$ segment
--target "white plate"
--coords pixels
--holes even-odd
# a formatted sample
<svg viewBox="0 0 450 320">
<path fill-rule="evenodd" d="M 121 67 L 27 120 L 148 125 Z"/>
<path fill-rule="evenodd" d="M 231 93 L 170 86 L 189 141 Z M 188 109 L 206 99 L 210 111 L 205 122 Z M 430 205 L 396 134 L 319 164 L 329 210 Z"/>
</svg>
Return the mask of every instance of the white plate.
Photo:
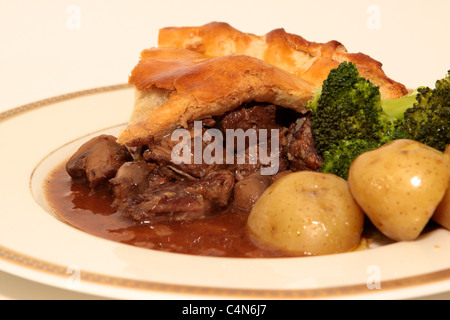
<svg viewBox="0 0 450 320">
<path fill-rule="evenodd" d="M 365 298 L 410 298 L 450 291 L 450 232 L 440 229 L 425 234 L 417 241 L 396 243 L 369 250 L 317 257 L 292 258 L 248 259 L 205 257 L 162 252 L 139 248 L 95 237 L 72 227 L 57 218 L 47 206 L 41 187 L 46 175 L 92 135 L 103 133 L 117 134 L 131 113 L 133 90 L 125 84 L 77 92 L 26 105 L 0 114 L 0 260 L 0 269 L 24 278 L 54 286 L 107 297 L 127 299 L 230 298 L 272 299 Z"/>
</svg>

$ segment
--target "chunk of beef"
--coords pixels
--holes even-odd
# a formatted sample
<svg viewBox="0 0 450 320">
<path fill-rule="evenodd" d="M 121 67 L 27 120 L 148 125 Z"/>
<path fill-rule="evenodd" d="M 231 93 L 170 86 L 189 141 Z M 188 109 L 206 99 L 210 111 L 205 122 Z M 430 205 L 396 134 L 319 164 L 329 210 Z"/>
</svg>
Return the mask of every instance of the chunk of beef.
<svg viewBox="0 0 450 320">
<path fill-rule="evenodd" d="M 207 175 L 203 179 L 191 181 L 186 180 L 173 182 L 171 181 L 146 189 L 143 193 L 124 199 L 119 205 L 119 209 L 124 216 L 129 216 L 138 221 L 187 220 L 202 218 L 212 213 L 217 209 L 226 207 L 229 203 L 234 185 L 234 175 L 227 171 L 219 171 Z"/>
<path fill-rule="evenodd" d="M 248 108 L 243 107 L 228 113 L 222 118 L 221 125 L 224 133 L 227 129 L 242 129 L 245 131 L 249 129 L 270 129 L 279 127 L 276 122 L 276 114 L 277 108 L 273 105 L 258 105 Z"/>
<path fill-rule="evenodd" d="M 88 180 L 92 189 L 107 182 L 109 179 L 114 177 L 118 169 L 126 162 L 131 160 L 131 156 L 126 147 L 117 143 L 115 137 L 110 135 L 101 135 L 90 140 L 81 146 L 72 156 L 66 164 L 66 170 L 72 178 L 81 179 L 79 178 L 84 178 Z"/>
<path fill-rule="evenodd" d="M 189 130 L 191 136 L 190 143 L 190 151 L 187 156 L 183 154 L 182 156 L 190 160 L 180 163 L 176 163 L 172 157 L 172 150 L 182 141 L 172 141 L 172 136 L 171 134 L 151 139 L 148 144 L 148 149 L 142 154 L 145 161 L 152 162 L 169 166 L 174 170 L 181 174 L 185 174 L 187 177 L 196 178 L 201 178 L 205 176 L 209 173 L 220 169 L 221 165 L 220 163 L 207 164 L 202 157 L 201 159 L 201 163 L 195 163 L 194 158 L 194 131 L 192 127 Z M 201 146 L 202 155 L 205 147 L 212 142 L 204 141 L 201 136 L 198 138 L 202 139 Z M 205 130 L 203 128 L 202 135 Z"/>
<path fill-rule="evenodd" d="M 285 170 L 286 166 L 286 162 L 283 155 L 280 151 L 277 159 L 273 159 L 272 163 L 261 163 L 260 148 L 266 148 L 266 155 L 270 157 L 272 149 L 271 142 L 273 133 L 277 132 L 278 144 L 281 152 L 286 142 L 285 138 L 287 129 L 277 123 L 277 107 L 273 105 L 268 105 L 262 104 L 248 107 L 244 106 L 226 114 L 219 123 L 222 131 L 227 139 L 231 136 L 226 135 L 226 130 L 233 130 L 242 129 L 246 134 L 248 129 L 254 129 L 258 139 L 252 139 L 246 138 L 245 144 L 239 143 L 237 138 L 234 142 L 234 151 L 236 152 L 234 169 L 236 174 L 236 179 L 239 181 L 254 173 L 259 172 L 261 168 L 276 164 L 275 160 L 279 161 L 278 162 L 279 171 Z M 237 153 L 244 153 L 245 155 L 243 163 L 238 161 Z M 261 139 L 261 129 L 267 130 L 266 140 Z M 251 152 L 254 143 L 257 144 L 255 152 Z M 227 146 L 231 143 L 227 140 Z M 271 131 L 275 129 L 279 131 Z"/>
<path fill-rule="evenodd" d="M 134 160 L 123 164 L 117 172 L 115 177 L 109 180 L 112 187 L 113 194 L 115 200 L 113 204 L 115 207 L 119 206 L 121 201 L 127 198 L 135 196 L 145 191 L 150 188 L 170 182 L 185 181 L 186 177 L 165 166 L 143 161 L 138 161 Z"/>
<path fill-rule="evenodd" d="M 291 124 L 287 137 L 286 155 L 289 162 L 290 169 L 294 171 L 307 170 L 318 170 L 320 165 L 323 161 L 322 159 L 315 149 L 314 138 L 312 134 L 310 121 L 309 117 L 303 117 L 298 119 L 295 123 Z"/>
</svg>

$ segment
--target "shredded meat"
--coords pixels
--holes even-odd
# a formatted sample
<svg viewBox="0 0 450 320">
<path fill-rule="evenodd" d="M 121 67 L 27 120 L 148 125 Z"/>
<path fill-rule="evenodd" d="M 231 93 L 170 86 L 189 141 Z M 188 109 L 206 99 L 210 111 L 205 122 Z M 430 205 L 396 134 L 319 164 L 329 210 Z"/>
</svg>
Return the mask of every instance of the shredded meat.
<svg viewBox="0 0 450 320">
<path fill-rule="evenodd" d="M 147 189 L 142 193 L 125 198 L 120 204 L 122 214 L 126 216 L 130 216 L 138 221 L 183 220 L 198 219 L 210 214 L 214 211 L 226 207 L 229 203 L 234 185 L 234 176 L 225 170 L 208 174 L 204 179 L 193 181 L 173 181 L 151 187 Z"/>
<path fill-rule="evenodd" d="M 286 148 L 286 155 L 289 161 L 291 170 L 295 171 L 308 170 L 318 170 L 320 165 L 323 161 L 315 149 L 314 140 L 311 129 L 311 125 L 309 117 L 304 117 L 298 119 L 295 123 L 291 124 L 288 134 L 288 144 Z"/>
<path fill-rule="evenodd" d="M 172 141 L 171 134 L 151 139 L 148 144 L 148 149 L 144 151 L 143 155 L 144 161 L 152 162 L 169 166 L 174 170 L 194 178 L 201 178 L 205 176 L 209 173 L 221 169 L 219 165 L 214 163 L 210 164 L 204 163 L 196 164 L 194 160 L 194 129 L 190 127 L 189 131 L 191 135 L 191 147 L 190 152 L 188 155 L 189 163 L 174 163 L 172 156 L 172 150 L 180 141 Z M 202 140 L 201 146 L 203 151 L 210 142 L 206 142 Z M 206 129 L 207 128 L 202 128 L 202 134 Z"/>
<path fill-rule="evenodd" d="M 227 129 L 242 129 L 245 131 L 249 129 L 264 129 L 279 128 L 276 122 L 276 112 L 277 108 L 273 105 L 256 105 L 250 108 L 242 107 L 234 111 L 228 113 L 223 117 L 221 122 L 222 130 L 224 131 Z"/>
</svg>

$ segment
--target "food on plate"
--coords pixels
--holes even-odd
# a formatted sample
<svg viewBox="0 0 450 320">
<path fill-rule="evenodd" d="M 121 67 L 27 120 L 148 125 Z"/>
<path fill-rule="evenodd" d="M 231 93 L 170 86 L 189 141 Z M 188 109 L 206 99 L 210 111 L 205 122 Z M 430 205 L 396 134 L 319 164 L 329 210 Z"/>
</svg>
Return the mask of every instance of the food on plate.
<svg viewBox="0 0 450 320">
<path fill-rule="evenodd" d="M 391 239 L 399 241 L 416 239 L 429 221 L 444 195 L 448 187 L 450 176 L 450 160 L 442 152 L 416 141 L 404 139 L 399 139 L 388 143 L 375 150 L 369 151 L 361 155 L 351 164 L 349 172 L 349 184 L 352 195 L 372 222 L 380 231 Z"/>
<path fill-rule="evenodd" d="M 274 179 L 265 177 L 264 170 L 270 170 L 270 177 L 287 170 L 316 170 L 321 162 L 314 149 L 308 115 L 305 108 L 307 101 L 312 98 L 313 90 L 309 83 L 287 72 L 255 58 L 241 55 L 225 56 L 212 59 L 186 49 L 152 48 L 142 52 L 141 59 L 130 75 L 130 83 L 136 86 L 135 104 L 129 123 L 110 146 L 114 152 L 124 146 L 130 148 L 131 164 L 127 162 L 119 168 L 110 168 L 118 173 L 113 178 L 105 176 L 103 182 L 111 186 L 115 197 L 114 204 L 121 213 L 138 221 L 176 220 L 181 221 L 206 217 L 225 209 L 235 201 L 237 206 L 241 208 L 254 202 L 262 186 L 267 187 Z M 93 162 L 88 151 L 75 153 L 70 162 L 78 162 L 77 155 L 89 163 Z M 208 163 L 205 156 L 209 149 L 209 154 L 214 161 Z M 95 147 L 95 143 L 89 142 L 82 149 Z M 233 198 L 235 184 L 241 192 Z M 255 142 L 247 133 L 255 133 Z M 96 172 L 95 165 L 88 169 Z M 260 157 L 263 150 L 267 157 Z"/>
<path fill-rule="evenodd" d="M 437 81 L 434 89 L 427 87 L 420 87 L 416 90 L 400 98 L 394 99 L 381 99 L 379 88 L 360 76 L 354 64 L 344 62 L 330 72 L 321 89 L 316 92 L 314 99 L 308 102 L 308 108 L 312 113 L 311 119 L 313 135 L 316 149 L 323 160 L 319 171 L 336 174 L 347 180 L 349 166 L 359 154 L 375 149 L 383 144 L 396 139 L 412 139 L 428 145 L 441 151 L 450 143 L 450 77 L 450 73 L 444 78 Z"/>
<path fill-rule="evenodd" d="M 270 104 L 295 111 L 300 114 L 304 114 L 307 101 L 312 97 L 313 87 L 306 81 L 258 59 L 243 55 L 224 56 L 213 59 L 186 49 L 170 48 L 151 48 L 143 51 L 139 62 L 132 71 L 128 82 L 136 87 L 136 93 L 134 107 L 128 126 L 118 137 L 118 143 L 129 145 L 143 145 L 151 138 L 161 136 L 181 127 L 187 128 L 193 121 L 222 117 L 226 113 L 253 102 L 264 104 Z"/>
<path fill-rule="evenodd" d="M 266 245 L 299 255 L 320 255 L 346 252 L 356 247 L 360 242 L 364 221 L 364 214 L 351 195 L 347 181 L 335 175 L 308 171 L 301 171 L 289 174 L 272 184 L 262 195 L 256 203 L 251 212 L 248 219 L 248 226 L 251 233 L 260 241 Z"/>
<path fill-rule="evenodd" d="M 446 77 L 436 81 L 435 88 L 423 87 L 418 88 L 417 100 L 412 107 L 405 110 L 404 117 L 404 129 L 408 134 L 411 139 L 421 142 L 443 152 L 450 142 L 450 72 L 449 70 Z"/>
<path fill-rule="evenodd" d="M 364 158 L 374 152 L 382 152 L 398 143 L 379 147 L 393 140 L 397 142 L 417 140 L 438 149 L 448 145 L 448 107 L 449 76 L 437 82 L 435 89 L 419 88 L 410 94 L 402 84 L 389 78 L 381 69 L 381 63 L 362 53 L 350 54 L 340 42 L 315 43 L 278 29 L 261 36 L 241 32 L 224 23 L 211 23 L 200 27 L 165 28 L 160 30 L 159 46 L 143 50 L 129 77 L 129 82 L 135 89 L 134 105 L 127 125 L 117 136 L 101 135 L 86 142 L 64 165 L 65 173 L 58 172 L 50 189 L 53 199 L 58 195 L 70 203 L 58 205 L 65 219 L 80 228 L 108 238 L 148 248 L 203 255 L 258 257 L 317 255 L 350 251 L 356 247 L 362 238 L 367 207 L 356 194 L 350 195 L 349 184 L 359 191 L 354 178 L 361 169 L 355 164 L 351 181 L 347 181 L 349 169 L 357 156 Z M 419 191 L 422 198 L 437 205 L 445 187 L 443 181 L 434 191 Z M 431 206 L 416 226 L 416 220 L 397 220 L 416 229 L 416 238 L 432 215 Z M 87 212 L 72 214 L 81 207 L 103 217 L 84 218 Z M 394 239 L 409 239 L 410 235 L 388 233 Z M 374 225 L 384 232 L 385 221 L 374 220 Z M 428 169 L 429 161 L 417 160 L 421 169 Z M 421 146 L 416 154 L 434 153 Z M 100 230 L 89 225 L 91 218 Z M 376 174 L 375 166 L 366 171 Z M 367 202 L 378 200 L 367 195 Z M 71 177 L 69 186 L 66 180 L 67 174 Z"/>
<path fill-rule="evenodd" d="M 450 182 L 449 180 L 449 185 L 445 194 L 443 198 L 435 212 L 432 218 L 435 221 L 447 229 L 450 230 Z M 450 144 L 446 149 L 444 153 L 446 155 L 450 158 Z"/>
</svg>

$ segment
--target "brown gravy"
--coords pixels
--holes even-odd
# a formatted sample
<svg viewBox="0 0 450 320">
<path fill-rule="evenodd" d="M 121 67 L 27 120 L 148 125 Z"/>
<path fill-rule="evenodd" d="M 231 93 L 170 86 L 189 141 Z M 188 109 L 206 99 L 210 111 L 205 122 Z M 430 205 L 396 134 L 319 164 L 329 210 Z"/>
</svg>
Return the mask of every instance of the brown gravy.
<svg viewBox="0 0 450 320">
<path fill-rule="evenodd" d="M 246 228 L 248 213 L 233 209 L 218 213 L 210 218 L 196 221 L 184 222 L 164 222 L 152 224 L 137 223 L 132 219 L 121 216 L 111 205 L 113 200 L 112 192 L 106 188 L 92 193 L 88 185 L 80 181 L 73 180 L 67 173 L 63 163 L 51 173 L 46 182 L 45 190 L 48 202 L 58 216 L 70 225 L 90 234 L 110 240 L 139 247 L 156 250 L 197 255 L 232 257 L 284 257 L 285 253 L 268 249 L 257 244 L 249 235 Z"/>
</svg>

